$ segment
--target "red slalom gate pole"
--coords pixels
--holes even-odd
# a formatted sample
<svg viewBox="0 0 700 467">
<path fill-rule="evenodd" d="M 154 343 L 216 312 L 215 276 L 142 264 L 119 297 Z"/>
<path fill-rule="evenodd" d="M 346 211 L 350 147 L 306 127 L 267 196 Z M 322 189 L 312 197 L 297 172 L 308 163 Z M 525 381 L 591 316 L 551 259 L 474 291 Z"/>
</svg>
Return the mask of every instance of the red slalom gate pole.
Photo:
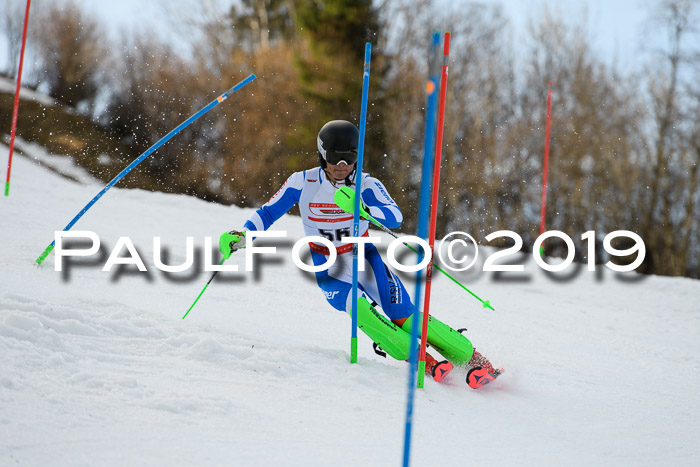
<svg viewBox="0 0 700 467">
<path fill-rule="evenodd" d="M 11 127 L 11 133 L 9 149 L 9 155 L 6 179 L 5 188 L 5 196 L 9 196 L 10 178 L 13 152 L 18 115 L 19 98 L 20 94 L 22 70 L 28 24 L 30 5 L 31 0 L 27 0 L 23 31 L 19 65 L 17 78 L 17 82 L 13 109 L 13 113 Z"/>
<path fill-rule="evenodd" d="M 552 82 L 549 80 L 548 87 L 548 97 L 546 119 L 546 129 L 544 155 L 543 178 L 541 212 L 541 216 L 540 235 L 542 235 L 545 231 L 546 202 L 547 186 L 548 164 L 549 153 L 550 133 L 551 110 L 552 92 Z M 544 248 L 543 244 L 540 248 L 540 256 L 543 256 Z"/>
<path fill-rule="evenodd" d="M 428 239 L 431 251 L 431 255 L 434 251 L 434 242 L 436 234 L 437 207 L 442 149 L 447 82 L 450 38 L 450 32 L 444 33 L 444 51 L 441 81 L 436 140 L 436 145 L 432 191 L 430 229 Z M 427 339 L 431 282 L 433 267 L 432 259 L 426 270 L 426 278 L 423 313 L 418 373 L 418 387 L 422 389 L 424 380 L 425 368 Z"/>
</svg>

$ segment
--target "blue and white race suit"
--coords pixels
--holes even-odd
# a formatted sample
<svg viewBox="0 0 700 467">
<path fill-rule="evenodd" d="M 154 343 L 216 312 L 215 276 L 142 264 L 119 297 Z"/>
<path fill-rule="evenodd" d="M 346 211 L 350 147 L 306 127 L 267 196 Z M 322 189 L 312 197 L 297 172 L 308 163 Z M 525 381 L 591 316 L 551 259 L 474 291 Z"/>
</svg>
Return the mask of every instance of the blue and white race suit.
<svg viewBox="0 0 700 467">
<path fill-rule="evenodd" d="M 327 270 L 316 273 L 317 282 L 329 303 L 335 308 L 342 311 L 351 311 L 352 255 L 346 254 L 352 251 L 352 244 L 340 242 L 342 238 L 352 236 L 353 224 L 353 215 L 345 212 L 334 203 L 334 195 L 338 188 L 347 185 L 342 181 L 332 184 L 321 167 L 292 174 L 274 196 L 265 204 L 249 217 L 244 226 L 247 230 L 254 231 L 266 230 L 295 204 L 299 204 L 303 224 L 306 236 L 323 236 L 332 241 L 338 253 L 337 261 Z M 386 266 L 374 244 L 365 244 L 365 263 L 364 272 L 359 272 L 358 283 L 361 290 L 372 300 L 377 302 L 391 320 L 409 317 L 412 311 L 411 300 L 399 278 Z M 367 174 L 363 174 L 361 199 L 368 208 L 369 214 L 388 228 L 397 228 L 403 220 L 401 212 L 380 181 Z M 310 243 L 311 255 L 315 265 L 325 264 L 329 253 L 325 245 Z M 367 236 L 369 221 L 360 219 L 360 236 Z"/>
</svg>

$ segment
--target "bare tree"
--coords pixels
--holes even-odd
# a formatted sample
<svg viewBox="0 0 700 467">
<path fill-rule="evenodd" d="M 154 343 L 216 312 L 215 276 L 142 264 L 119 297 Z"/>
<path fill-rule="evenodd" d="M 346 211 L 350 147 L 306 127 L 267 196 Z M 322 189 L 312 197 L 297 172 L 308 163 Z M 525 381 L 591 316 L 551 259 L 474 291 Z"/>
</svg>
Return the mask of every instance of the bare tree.
<svg viewBox="0 0 700 467">
<path fill-rule="evenodd" d="M 650 266 L 656 273 L 672 275 L 685 274 L 692 230 L 697 233 L 697 226 L 693 224 L 694 207 L 697 194 L 697 161 L 693 153 L 692 143 L 694 130 L 689 128 L 687 122 L 692 122 L 693 112 L 687 104 L 694 89 L 697 93 L 697 82 L 690 81 L 688 90 L 683 90 L 683 72 L 692 56 L 687 49 L 685 38 L 693 35 L 691 27 L 696 2 L 688 0 L 665 0 L 659 3 L 655 18 L 669 34 L 669 50 L 661 52 L 663 60 L 654 62 L 650 71 L 649 87 L 651 104 L 649 118 L 653 125 L 653 132 L 648 145 L 649 150 L 647 156 L 651 169 L 648 180 L 644 229 L 645 236 L 650 252 Z"/>
<path fill-rule="evenodd" d="M 18 71 L 20 50 L 23 31 L 23 25 L 25 17 L 26 0 L 5 0 L 7 1 L 0 13 L 0 30 L 6 44 L 6 49 L 8 60 L 7 66 L 3 73 L 9 76 L 16 76 Z"/>
<path fill-rule="evenodd" d="M 63 2 L 47 4 L 37 12 L 36 22 L 42 27 L 32 28 L 31 36 L 42 72 L 39 77 L 40 84 L 45 85 L 49 94 L 60 102 L 75 107 L 83 103 L 90 103 L 97 94 L 99 86 L 98 79 L 101 59 L 108 54 L 109 46 L 105 41 L 105 35 L 97 21 L 86 14 L 71 0 Z"/>
<path fill-rule="evenodd" d="M 151 37 L 143 35 L 132 39 L 124 38 L 120 57 L 114 61 L 110 86 L 112 90 L 107 108 L 101 120 L 119 140 L 131 146 L 136 153 L 144 151 L 213 98 L 216 91 L 209 84 L 210 75 L 183 59 L 167 45 L 154 42 Z M 213 126 L 213 115 L 203 117 L 188 127 L 175 139 L 159 151 L 158 157 L 149 158 L 145 164 L 155 182 L 153 188 L 177 192 L 188 191 L 193 182 L 188 178 L 191 167 L 217 140 L 216 135 L 206 131 Z M 201 190 L 202 197 L 206 190 Z"/>
<path fill-rule="evenodd" d="M 383 108 L 377 109 L 383 116 L 384 152 L 371 155 L 379 160 L 377 168 L 392 174 L 392 183 L 401 189 L 391 193 L 404 212 L 404 224 L 402 228 L 407 231 L 415 229 L 424 141 L 423 139 L 426 99 L 425 87 L 428 76 L 428 63 L 427 59 L 431 6 L 430 2 L 393 2 L 386 5 L 383 14 L 394 19 L 386 22 L 389 28 L 386 32 L 387 42 L 385 49 L 387 68 L 381 87 L 385 100 Z"/>
<path fill-rule="evenodd" d="M 444 166 L 443 190 L 445 202 L 443 212 L 452 214 L 438 224 L 438 233 L 456 229 L 467 230 L 482 238 L 491 231 L 517 224 L 521 205 L 517 195 L 518 187 L 513 185 L 508 175 L 514 168 L 504 156 L 506 152 L 508 122 L 514 114 L 512 63 L 507 44 L 507 22 L 498 6 L 487 7 L 474 4 L 450 14 L 445 21 L 453 35 L 450 57 L 450 75 L 448 83 L 448 105 L 445 117 Z"/>
<path fill-rule="evenodd" d="M 700 224 L 697 213 L 700 202 L 700 89 L 695 88 L 692 93 L 693 103 L 688 118 L 691 123 L 687 137 L 687 158 L 686 165 L 688 172 L 688 192 L 684 206 L 680 243 L 680 248 L 688 252 L 683 257 L 678 269 L 685 275 L 693 277 L 700 277 L 700 229 Z"/>
<path fill-rule="evenodd" d="M 547 87 L 548 80 L 553 82 L 552 123 L 547 206 L 547 229 L 562 230 L 575 240 L 584 232 L 595 229 L 599 234 L 620 229 L 637 230 L 634 216 L 643 170 L 638 163 L 639 149 L 637 128 L 641 125 L 635 80 L 623 77 L 596 56 L 585 33 L 585 25 L 572 29 L 560 19 L 549 15 L 531 29 L 532 44 L 518 105 L 521 113 L 514 119 L 518 127 L 512 145 L 522 151 L 522 178 L 528 182 L 521 192 L 528 219 L 521 232 L 530 245 L 538 234 L 542 173 Z M 564 254 L 560 246 L 548 241 L 545 247 L 548 254 Z"/>
<path fill-rule="evenodd" d="M 384 109 L 386 137 L 392 144 L 387 146 L 387 162 L 397 169 L 394 176 L 404 192 L 397 197 L 406 199 L 408 230 L 415 227 L 415 218 L 411 214 L 416 212 L 423 147 L 426 96 L 424 90 L 428 74 L 428 65 L 425 59 L 431 33 L 431 26 L 445 25 L 452 33 L 452 40 L 445 121 L 438 223 L 438 236 L 453 228 L 467 229 L 475 233 L 483 232 L 503 211 L 513 207 L 513 203 L 506 199 L 511 194 L 498 193 L 498 188 L 506 188 L 498 181 L 499 171 L 507 172 L 506 166 L 496 163 L 504 142 L 506 123 L 512 112 L 512 95 L 511 64 L 505 42 L 505 21 L 498 8 L 475 5 L 436 12 L 439 8 L 435 2 L 403 2 L 388 5 L 386 14 L 391 16 L 388 51 L 390 64 L 384 85 L 387 101 Z M 439 64 L 437 72 L 439 82 L 440 68 Z"/>
</svg>

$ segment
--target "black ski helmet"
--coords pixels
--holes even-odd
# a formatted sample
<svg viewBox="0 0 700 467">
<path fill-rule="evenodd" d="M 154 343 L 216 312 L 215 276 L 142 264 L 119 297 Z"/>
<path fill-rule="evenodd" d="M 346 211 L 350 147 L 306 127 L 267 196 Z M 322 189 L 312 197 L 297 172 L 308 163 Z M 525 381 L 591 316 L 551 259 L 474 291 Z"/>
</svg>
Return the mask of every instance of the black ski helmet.
<svg viewBox="0 0 700 467">
<path fill-rule="evenodd" d="M 353 123 L 343 120 L 334 120 L 325 124 L 318 133 L 317 141 L 319 162 L 324 169 L 327 163 L 334 165 L 344 162 L 349 165 L 353 164 L 357 161 L 359 141 L 359 132 L 357 128 Z"/>
</svg>

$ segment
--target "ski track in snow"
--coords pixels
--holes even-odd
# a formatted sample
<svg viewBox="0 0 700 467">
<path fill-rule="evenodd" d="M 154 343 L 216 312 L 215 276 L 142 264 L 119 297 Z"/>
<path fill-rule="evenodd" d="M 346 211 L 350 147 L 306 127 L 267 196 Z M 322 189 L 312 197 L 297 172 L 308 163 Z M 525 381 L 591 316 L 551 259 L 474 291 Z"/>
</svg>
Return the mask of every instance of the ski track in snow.
<svg viewBox="0 0 700 467">
<path fill-rule="evenodd" d="M 300 273 L 289 259 L 291 241 L 303 236 L 299 219 L 287 215 L 273 228 L 289 232 L 290 242 L 278 244 L 283 260 L 261 264 L 259 275 L 220 272 L 185 321 L 180 319 L 212 273 L 179 281 L 154 269 L 152 237 L 159 236 L 172 253 L 170 263 L 184 262 L 184 238 L 192 235 L 200 248 L 204 238 L 241 225 L 252 210 L 210 204 L 188 197 L 113 188 L 72 229 L 97 232 L 109 253 L 121 235 L 132 238 L 150 273 L 105 273 L 100 265 L 73 267 L 67 277 L 53 270 L 54 254 L 39 268 L 32 263 L 53 237 L 100 188 L 63 179 L 23 158 L 14 158 L 11 197 L 2 199 L 0 302 L 0 465 L 300 465 L 400 465 L 402 457 L 408 365 L 374 355 L 368 338 L 361 334 L 359 364 L 348 364 L 350 319 L 328 307 L 311 276 Z M 648 277 L 630 283 L 605 270 L 600 281 L 585 270 L 562 284 L 549 279 L 528 260 L 526 267 L 527 282 L 501 283 L 483 274 L 467 284 L 496 307 L 495 312 L 481 310 L 481 305 L 441 276 L 434 276 L 431 314 L 456 327 L 466 327 L 474 346 L 507 372 L 490 386 L 476 391 L 468 389 L 458 368 L 442 385 L 428 379 L 415 398 L 412 464 L 454 466 L 477 464 L 518 465 L 697 465 L 700 399 L 699 281 L 681 278 Z M 243 256 L 231 260 L 243 269 Z M 385 247 L 392 240 L 381 234 Z"/>
</svg>

